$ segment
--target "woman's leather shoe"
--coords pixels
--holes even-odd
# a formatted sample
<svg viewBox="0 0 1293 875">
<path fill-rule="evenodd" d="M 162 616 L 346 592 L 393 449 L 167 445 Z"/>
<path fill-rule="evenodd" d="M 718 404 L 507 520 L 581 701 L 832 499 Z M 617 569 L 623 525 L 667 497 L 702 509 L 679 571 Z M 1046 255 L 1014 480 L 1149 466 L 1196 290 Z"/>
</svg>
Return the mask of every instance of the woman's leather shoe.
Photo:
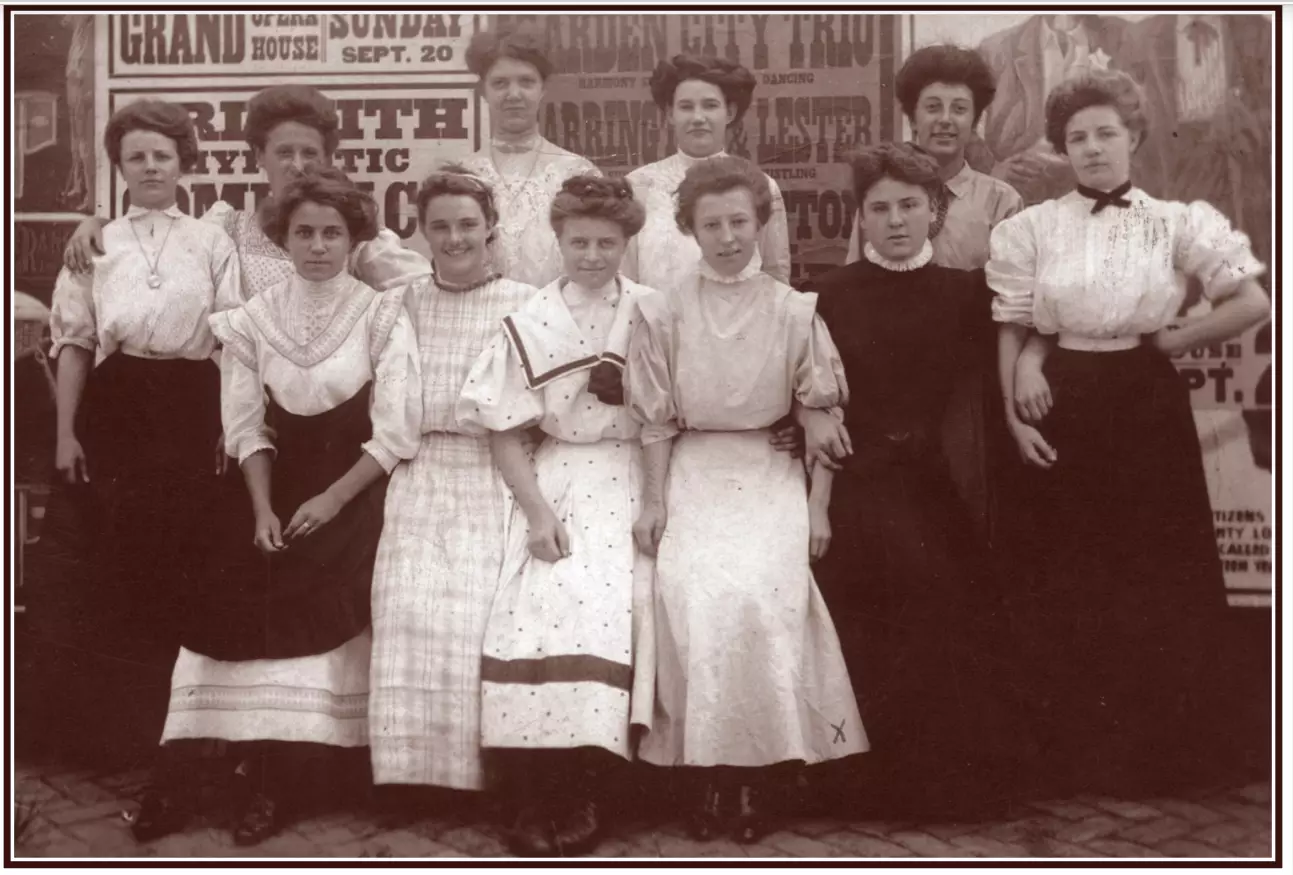
<svg viewBox="0 0 1293 875">
<path fill-rule="evenodd" d="M 558 854 L 553 838 L 555 829 L 550 819 L 540 813 L 536 806 L 527 806 L 520 814 L 508 835 L 508 845 L 513 854 L 522 857 L 554 857 Z"/>
<path fill-rule="evenodd" d="M 757 809 L 754 789 L 748 786 L 742 786 L 739 791 L 737 816 L 733 824 L 733 838 L 740 844 L 756 844 L 771 831 L 771 825 L 768 817 Z"/>
<path fill-rule="evenodd" d="M 170 795 L 150 790 L 145 795 L 138 810 L 130 824 L 132 834 L 137 842 L 147 843 L 181 830 L 188 820 L 189 812 L 182 809 Z"/>
<path fill-rule="evenodd" d="M 258 792 L 252 798 L 233 832 L 234 843 L 239 846 L 252 846 L 260 843 L 277 833 L 282 828 L 281 815 L 278 803 L 267 795 Z"/>
<path fill-rule="evenodd" d="M 593 850 L 600 841 L 602 833 L 601 810 L 595 801 L 586 800 L 574 805 L 563 820 L 555 836 L 556 849 L 561 856 L 569 857 L 585 855 Z"/>
<path fill-rule="evenodd" d="M 690 836 L 697 841 L 710 841 L 717 837 L 722 830 L 723 811 L 722 806 L 723 799 L 716 785 L 711 783 L 704 786 L 699 807 L 691 813 L 688 819 L 687 830 Z"/>
</svg>

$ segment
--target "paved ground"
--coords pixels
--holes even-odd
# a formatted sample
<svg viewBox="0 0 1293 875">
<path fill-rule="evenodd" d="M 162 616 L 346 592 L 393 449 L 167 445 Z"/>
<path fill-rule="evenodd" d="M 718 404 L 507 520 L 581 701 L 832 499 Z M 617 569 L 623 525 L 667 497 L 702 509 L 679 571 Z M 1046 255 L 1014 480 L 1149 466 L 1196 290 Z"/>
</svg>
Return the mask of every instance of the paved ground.
<svg viewBox="0 0 1293 875">
<path fill-rule="evenodd" d="M 676 825 L 621 824 L 599 850 L 598 856 L 619 857 L 1024 857 L 1101 858 L 1118 857 L 1259 858 L 1273 856 L 1270 784 L 1258 783 L 1190 798 L 1135 801 L 1090 797 L 1031 804 L 1002 819 L 983 823 L 851 823 L 820 819 L 797 822 L 757 846 L 743 847 L 727 841 L 702 844 L 689 840 Z M 15 773 L 17 804 L 15 857 L 366 857 L 375 858 L 507 856 L 498 829 L 450 815 L 398 818 L 361 812 L 321 814 L 301 822 L 255 849 L 235 849 L 226 830 L 209 820 L 142 848 L 133 842 L 123 815 L 144 785 L 147 773 L 65 773 L 55 768 L 19 765 Z"/>
</svg>

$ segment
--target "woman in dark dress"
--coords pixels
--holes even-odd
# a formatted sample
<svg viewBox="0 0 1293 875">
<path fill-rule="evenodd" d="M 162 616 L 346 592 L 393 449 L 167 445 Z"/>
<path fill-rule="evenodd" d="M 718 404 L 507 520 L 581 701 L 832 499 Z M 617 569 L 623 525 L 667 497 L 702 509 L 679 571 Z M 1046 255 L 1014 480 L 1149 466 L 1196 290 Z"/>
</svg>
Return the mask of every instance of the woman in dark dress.
<svg viewBox="0 0 1293 875">
<path fill-rule="evenodd" d="M 991 353 L 993 333 L 989 292 L 982 273 L 934 265 L 928 235 L 939 178 L 937 162 L 918 146 L 887 144 L 858 152 L 851 165 L 866 241 L 862 259 L 814 280 L 820 312 L 838 343 L 852 394 L 844 416 L 852 451 L 837 478 L 836 499 L 831 508 L 831 550 L 818 566 L 841 637 L 873 748 L 863 766 L 874 773 L 859 785 L 860 792 L 890 812 L 899 807 L 922 813 L 956 800 L 958 792 L 972 793 L 988 803 L 1001 788 L 1002 770 L 1024 751 L 1015 691 L 1010 686 L 1004 635 L 999 629 L 987 553 L 958 494 L 941 449 L 941 423 L 958 377 Z M 807 430 L 810 453 L 837 427 L 831 418 L 803 408 L 796 414 Z"/>
<path fill-rule="evenodd" d="M 1226 610 L 1225 586 L 1189 391 L 1170 357 L 1233 338 L 1267 318 L 1270 304 L 1257 281 L 1264 270 L 1245 237 L 1211 204 L 1160 201 L 1131 184 L 1130 158 L 1147 133 L 1140 87 L 1124 73 L 1097 73 L 1071 80 L 1051 91 L 1046 108 L 1047 139 L 1073 164 L 1078 190 L 1020 212 L 994 229 L 986 275 L 995 293 L 1003 380 L 1011 430 L 1031 473 L 1021 500 L 1019 547 L 1035 566 L 1012 609 L 1022 636 L 1024 661 L 1039 679 L 1049 739 L 1048 771 L 1058 773 L 1067 790 L 1167 792 L 1197 779 L 1206 781 L 1228 744 L 1231 726 L 1211 696 L 1224 683 L 1216 665 L 1217 631 Z M 1024 383 L 1013 363 L 1031 330 L 1056 340 L 1042 379 Z M 1212 311 L 1176 326 L 1186 289 L 1181 275 L 1198 279 Z"/>
</svg>

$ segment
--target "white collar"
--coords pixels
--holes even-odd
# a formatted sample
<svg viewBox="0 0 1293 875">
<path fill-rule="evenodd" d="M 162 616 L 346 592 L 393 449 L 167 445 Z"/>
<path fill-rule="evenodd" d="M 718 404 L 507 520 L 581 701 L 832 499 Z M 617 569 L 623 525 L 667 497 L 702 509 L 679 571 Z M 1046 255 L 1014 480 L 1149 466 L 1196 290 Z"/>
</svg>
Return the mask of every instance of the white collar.
<svg viewBox="0 0 1293 875">
<path fill-rule="evenodd" d="M 701 162 L 714 158 L 727 157 L 726 150 L 721 150 L 712 155 L 701 158 L 689 155 L 680 149 L 675 152 L 673 156 L 684 169 L 684 171 Z"/>
<path fill-rule="evenodd" d="M 298 273 L 293 274 L 292 283 L 295 288 L 310 298 L 322 298 L 334 296 L 349 287 L 352 279 L 347 270 L 343 269 L 331 279 L 323 281 L 314 281 L 306 279 Z"/>
<path fill-rule="evenodd" d="M 973 179 L 977 172 L 972 168 L 967 160 L 963 160 L 962 168 L 944 183 L 945 187 L 952 192 L 955 197 L 964 198 Z"/>
<path fill-rule="evenodd" d="M 933 248 L 931 242 L 927 239 L 918 253 L 903 261 L 891 261 L 880 254 L 871 243 L 865 243 L 863 250 L 863 256 L 870 262 L 888 270 L 898 272 L 909 272 L 925 266 L 933 259 Z"/>
<path fill-rule="evenodd" d="M 130 219 L 135 219 L 158 213 L 173 218 L 180 218 L 186 215 L 178 208 L 177 204 L 174 204 L 162 210 L 154 210 L 132 205 L 127 209 L 126 216 Z"/>
<path fill-rule="evenodd" d="M 507 154 L 522 154 L 535 151 L 541 151 L 546 142 L 537 126 L 533 132 L 524 142 L 519 144 L 510 142 L 491 136 L 490 149 Z"/>
<path fill-rule="evenodd" d="M 595 300 L 600 299 L 613 302 L 618 299 L 620 292 L 620 276 L 617 274 L 601 287 L 597 289 L 589 289 L 573 279 L 564 278 L 561 290 L 564 300 Z M 565 294 L 570 290 L 570 295 Z"/>
<path fill-rule="evenodd" d="M 724 275 L 717 272 L 702 257 L 699 268 L 701 276 L 706 279 L 721 284 L 736 284 L 748 280 L 762 272 L 762 262 L 760 253 L 756 250 L 750 261 L 744 269 L 736 275 Z"/>
</svg>

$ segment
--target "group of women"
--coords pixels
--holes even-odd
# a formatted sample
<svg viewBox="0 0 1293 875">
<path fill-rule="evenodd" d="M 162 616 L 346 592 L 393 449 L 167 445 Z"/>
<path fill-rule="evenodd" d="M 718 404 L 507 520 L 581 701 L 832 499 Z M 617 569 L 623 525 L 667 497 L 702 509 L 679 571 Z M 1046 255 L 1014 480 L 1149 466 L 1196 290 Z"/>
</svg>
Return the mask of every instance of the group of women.
<svg viewBox="0 0 1293 875">
<path fill-rule="evenodd" d="M 489 147 L 425 177 L 416 200 L 431 265 L 376 226 L 374 202 L 330 164 L 338 123 L 324 96 L 304 86 L 270 87 L 252 99 L 246 133 L 274 195 L 259 214 L 219 205 L 199 221 L 175 209 L 175 184 L 198 154 L 185 110 L 148 100 L 118 110 L 104 142 L 130 193 L 127 215 L 77 230 L 55 292 L 52 321 L 59 368 L 58 470 L 95 488 L 109 526 L 97 567 L 129 587 L 132 629 L 161 635 L 174 661 L 161 756 L 132 829 L 142 842 L 180 828 L 190 812 L 186 746 L 209 738 L 233 742 L 244 787 L 233 838 L 255 845 L 290 819 L 291 793 L 318 746 L 370 748 L 374 783 L 495 791 L 516 808 L 509 835 L 515 852 L 539 856 L 587 853 L 603 833 L 615 764 L 633 758 L 679 775 L 692 834 L 757 842 L 811 765 L 826 763 L 875 811 L 1008 792 L 1016 776 L 1067 771 L 1075 784 L 1173 762 L 1201 711 L 1198 643 L 1225 600 L 1189 402 L 1168 355 L 1234 335 L 1267 315 L 1248 241 L 1209 205 L 1160 202 L 1130 184 L 1129 156 L 1146 133 L 1136 85 L 1122 74 L 1098 74 L 1059 86 L 1047 101 L 1048 137 L 1082 180 L 1077 192 L 1022 212 L 1011 189 L 966 167 L 963 147 L 994 93 L 990 73 L 972 51 L 925 48 L 906 61 L 897 89 L 917 142 L 863 148 L 852 160 L 862 255 L 799 292 L 791 287 L 785 214 L 775 182 L 722 147 L 753 98 L 752 74 L 720 58 L 680 56 L 656 68 L 651 92 L 675 131 L 678 153 L 616 181 L 538 135 L 538 111 L 551 67 L 534 35 L 524 29 L 475 35 L 468 57 L 492 112 Z M 1031 468 L 1006 480 L 1029 513 L 1011 514 L 992 552 L 945 458 L 943 433 L 966 374 L 996 373 L 996 418 Z M 1176 328 L 1177 272 L 1201 277 L 1213 312 Z"/>
</svg>

